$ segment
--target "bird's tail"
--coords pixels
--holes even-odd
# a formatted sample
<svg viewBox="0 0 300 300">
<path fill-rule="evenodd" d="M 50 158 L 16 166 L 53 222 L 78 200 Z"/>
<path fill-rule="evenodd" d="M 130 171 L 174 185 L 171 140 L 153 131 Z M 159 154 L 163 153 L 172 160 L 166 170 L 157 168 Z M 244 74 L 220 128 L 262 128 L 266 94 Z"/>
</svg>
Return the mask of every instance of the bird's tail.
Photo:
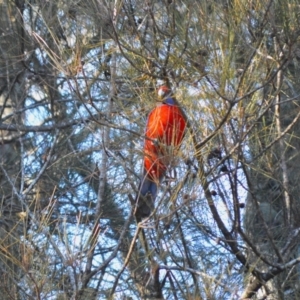
<svg viewBox="0 0 300 300">
<path fill-rule="evenodd" d="M 138 221 L 139 221 L 143 218 L 147 217 L 150 215 L 154 208 L 154 201 L 156 197 L 157 191 L 157 183 L 150 178 L 146 174 L 142 179 L 139 187 L 138 194 L 136 198 L 136 212 L 135 214 Z"/>
</svg>

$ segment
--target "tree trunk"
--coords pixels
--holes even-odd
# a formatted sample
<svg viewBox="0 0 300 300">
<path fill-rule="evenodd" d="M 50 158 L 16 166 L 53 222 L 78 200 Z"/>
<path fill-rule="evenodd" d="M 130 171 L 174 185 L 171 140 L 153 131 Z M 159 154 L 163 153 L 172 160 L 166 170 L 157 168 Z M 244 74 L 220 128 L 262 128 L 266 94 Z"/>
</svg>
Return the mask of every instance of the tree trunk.
<svg viewBox="0 0 300 300">
<path fill-rule="evenodd" d="M 295 233 L 295 229 L 299 227 L 300 197 L 300 187 L 299 183 L 300 171 L 300 156 L 299 151 L 300 147 L 299 94 L 299 71 L 297 67 L 299 59 L 297 54 L 300 50 L 300 45 L 296 41 L 294 27 L 284 33 L 278 29 L 283 26 L 284 15 L 292 12 L 278 4 L 270 9 L 270 23 L 276 24 L 278 30 L 274 32 L 274 36 L 270 45 L 270 54 L 278 61 L 274 71 L 273 80 L 264 88 L 263 99 L 264 103 L 271 106 L 257 124 L 254 136 L 250 143 L 252 158 L 257 158 L 252 162 L 248 180 L 249 190 L 245 218 L 245 227 L 252 244 L 248 248 L 248 258 L 250 265 L 257 267 L 261 272 L 270 274 L 270 280 L 260 279 L 261 287 L 256 295 L 258 299 L 300 299 L 299 272 L 297 265 L 276 270 L 276 264 L 284 265 L 296 257 L 299 250 L 299 235 Z M 271 270 L 279 275 L 271 276 Z M 253 278 L 248 280 L 249 287 Z"/>
<path fill-rule="evenodd" d="M 18 299 L 18 287 L 17 285 L 20 274 L 21 255 L 19 242 L 26 229 L 24 220 L 19 216 L 22 216 L 21 212 L 25 210 L 21 203 L 20 178 L 22 175 L 20 153 L 20 133 L 16 132 L 13 135 L 11 132 L 1 131 L 0 151 L 1 155 L 0 184 L 0 203 L 1 207 L 0 232 L 0 289 L 1 299 Z M 22 125 L 22 114 L 16 114 L 15 112 L 23 107 L 24 101 L 26 95 L 25 78 L 25 69 L 22 62 L 23 58 L 26 40 L 24 33 L 22 18 L 23 1 L 0 1 L 0 66 L 0 89 L 1 121 L 7 124 L 12 123 Z"/>
</svg>

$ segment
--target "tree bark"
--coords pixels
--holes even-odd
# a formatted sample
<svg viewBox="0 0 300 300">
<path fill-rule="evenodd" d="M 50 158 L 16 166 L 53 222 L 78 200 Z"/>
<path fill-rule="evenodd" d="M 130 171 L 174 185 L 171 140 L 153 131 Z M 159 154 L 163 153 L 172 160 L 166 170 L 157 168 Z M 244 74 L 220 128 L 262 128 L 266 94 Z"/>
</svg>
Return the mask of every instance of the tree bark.
<svg viewBox="0 0 300 300">
<path fill-rule="evenodd" d="M 2 299 L 18 299 L 18 283 L 21 272 L 21 268 L 22 254 L 20 250 L 20 237 L 26 230 L 26 218 L 22 220 L 20 213 L 26 211 L 20 200 L 22 192 L 20 187 L 22 172 L 22 161 L 20 151 L 21 141 L 20 132 L 10 132 L 5 130 L 1 130 L 0 135 L 0 151 L 1 155 L 0 184 L 0 208 L 1 212 L 0 225 L 0 293 Z M 23 120 L 22 115 L 14 115 L 14 111 L 23 108 L 26 93 L 25 78 L 26 72 L 23 64 L 24 56 L 24 51 L 27 46 L 27 40 L 24 32 L 22 16 L 24 1 L 0 1 L 0 95 L 0 119 L 6 118 L 5 124 L 15 123 L 17 125 L 23 125 Z"/>
</svg>

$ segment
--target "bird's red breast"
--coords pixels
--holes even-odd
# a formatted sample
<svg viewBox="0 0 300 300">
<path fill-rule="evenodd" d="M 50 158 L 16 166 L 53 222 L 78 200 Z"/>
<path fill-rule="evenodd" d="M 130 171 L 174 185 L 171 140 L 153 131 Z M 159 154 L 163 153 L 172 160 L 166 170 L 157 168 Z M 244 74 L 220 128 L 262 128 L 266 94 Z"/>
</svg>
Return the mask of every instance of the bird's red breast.
<svg viewBox="0 0 300 300">
<path fill-rule="evenodd" d="M 144 167 L 148 174 L 154 181 L 158 181 L 165 173 L 167 166 L 168 155 L 170 154 L 166 148 L 168 146 L 173 146 L 173 152 L 179 149 L 179 147 L 183 138 L 186 124 L 185 118 L 181 110 L 177 105 L 161 104 L 151 111 L 149 115 L 145 134 L 146 138 L 144 148 L 145 154 L 144 163 Z"/>
<path fill-rule="evenodd" d="M 184 114 L 171 94 L 171 90 L 166 86 L 163 86 L 158 89 L 158 96 L 162 102 L 162 103 L 151 111 L 149 115 L 146 127 L 144 149 L 144 169 L 136 199 L 136 211 L 135 213 L 138 223 L 142 218 L 150 216 L 151 212 L 154 208 L 154 204 L 159 184 L 166 172 L 167 168 L 178 151 L 184 135 L 186 124 L 186 120 Z"/>
</svg>

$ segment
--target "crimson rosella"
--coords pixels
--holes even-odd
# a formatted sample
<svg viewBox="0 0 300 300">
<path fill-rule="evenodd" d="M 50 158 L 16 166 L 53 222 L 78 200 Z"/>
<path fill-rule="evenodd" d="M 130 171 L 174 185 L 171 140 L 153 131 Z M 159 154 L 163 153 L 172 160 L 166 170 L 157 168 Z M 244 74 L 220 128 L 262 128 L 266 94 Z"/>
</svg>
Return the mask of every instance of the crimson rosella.
<svg viewBox="0 0 300 300">
<path fill-rule="evenodd" d="M 143 174 L 139 188 L 137 199 L 136 197 L 137 205 L 136 215 L 138 220 L 142 218 L 150 215 L 154 206 L 154 202 L 157 192 L 158 185 L 166 173 L 167 168 L 180 146 L 184 135 L 186 124 L 186 120 L 184 115 L 176 100 L 172 95 L 171 90 L 166 86 L 161 86 L 158 90 L 158 96 L 161 102 L 149 114 L 146 127 L 144 147 L 144 153 Z"/>
</svg>

